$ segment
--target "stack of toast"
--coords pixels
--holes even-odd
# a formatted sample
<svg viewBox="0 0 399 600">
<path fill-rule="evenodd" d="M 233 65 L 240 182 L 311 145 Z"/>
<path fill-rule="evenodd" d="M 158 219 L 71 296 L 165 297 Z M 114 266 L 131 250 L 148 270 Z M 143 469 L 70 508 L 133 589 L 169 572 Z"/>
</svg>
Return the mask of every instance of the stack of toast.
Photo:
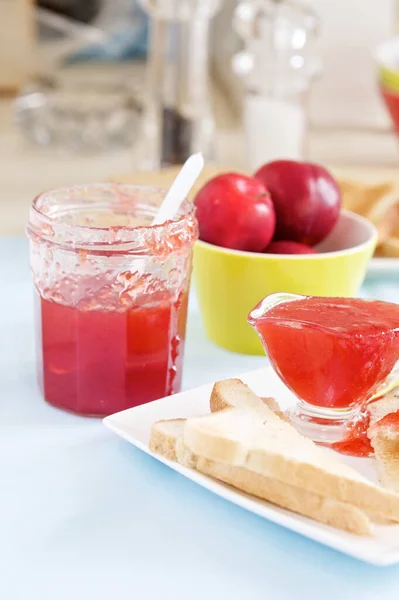
<svg viewBox="0 0 399 600">
<path fill-rule="evenodd" d="M 376 256 L 391 258 L 399 258 L 399 185 L 397 181 L 386 181 L 379 183 L 372 184 L 359 181 L 340 179 L 339 184 L 341 190 L 343 207 L 365 217 L 371 221 L 377 228 L 379 236 L 376 252 Z"/>
<path fill-rule="evenodd" d="M 260 398 L 238 379 L 230 379 L 215 383 L 210 399 L 210 414 L 193 418 L 159 421 L 153 424 L 150 442 L 151 451 L 230 485 L 242 491 L 323 523 L 360 535 L 374 535 L 374 523 L 399 523 L 399 494 L 371 482 L 357 471 L 341 461 L 338 454 L 318 446 L 295 430 L 285 419 L 276 401 L 270 398 Z M 375 447 L 380 443 L 381 432 L 374 439 Z M 379 420 L 377 416 L 373 427 Z"/>
</svg>

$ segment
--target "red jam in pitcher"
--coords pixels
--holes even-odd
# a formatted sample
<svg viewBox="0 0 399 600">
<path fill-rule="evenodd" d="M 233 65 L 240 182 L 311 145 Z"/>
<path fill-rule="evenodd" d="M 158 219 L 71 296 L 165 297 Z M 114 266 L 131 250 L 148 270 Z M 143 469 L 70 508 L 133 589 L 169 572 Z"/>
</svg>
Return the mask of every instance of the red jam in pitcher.
<svg viewBox="0 0 399 600">
<path fill-rule="evenodd" d="M 298 406 L 291 416 L 294 422 L 302 432 L 319 441 L 337 441 L 342 437 L 345 427 L 391 371 L 399 357 L 399 305 L 376 301 L 348 298 L 299 297 L 287 294 L 276 294 L 266 298 L 250 313 L 249 320 L 259 334 L 272 365 L 283 381 L 299 399 Z"/>
<path fill-rule="evenodd" d="M 163 195 L 161 191 L 150 188 L 110 184 L 94 184 L 49 192 L 38 197 L 32 206 L 28 231 L 31 242 L 31 265 L 37 294 L 38 344 L 37 348 L 39 376 L 45 399 L 53 405 L 86 415 L 106 415 L 180 391 L 181 384 L 192 248 L 198 233 L 191 203 L 186 202 L 174 221 L 152 227 L 151 222 Z"/>
</svg>

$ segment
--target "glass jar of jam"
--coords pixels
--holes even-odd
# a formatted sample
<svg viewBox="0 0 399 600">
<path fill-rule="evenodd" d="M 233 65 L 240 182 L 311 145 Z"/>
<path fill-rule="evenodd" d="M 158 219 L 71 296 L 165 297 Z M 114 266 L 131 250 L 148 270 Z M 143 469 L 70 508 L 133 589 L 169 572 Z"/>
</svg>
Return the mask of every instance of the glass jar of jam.
<svg viewBox="0 0 399 600">
<path fill-rule="evenodd" d="M 30 241 L 31 266 L 37 303 L 37 348 L 39 381 L 45 398 L 50 404 L 85 415 L 107 415 L 180 391 L 181 384 L 188 297 L 193 245 L 198 236 L 193 204 L 185 200 L 175 219 L 157 226 L 151 224 L 165 193 L 155 188 L 107 183 L 76 186 L 43 193 L 32 202 L 27 230 Z"/>
</svg>

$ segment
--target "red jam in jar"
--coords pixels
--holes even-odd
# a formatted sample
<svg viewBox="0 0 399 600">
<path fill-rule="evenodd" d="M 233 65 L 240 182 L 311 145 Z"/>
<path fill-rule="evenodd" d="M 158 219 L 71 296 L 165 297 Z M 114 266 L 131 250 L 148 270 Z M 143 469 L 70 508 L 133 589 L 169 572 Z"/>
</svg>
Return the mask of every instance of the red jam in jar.
<svg viewBox="0 0 399 600">
<path fill-rule="evenodd" d="M 154 227 L 150 225 L 163 196 L 162 191 L 150 188 L 111 184 L 94 184 L 58 190 L 41 195 L 33 202 L 28 230 L 31 243 L 31 264 L 37 296 L 39 378 L 45 399 L 53 405 L 85 415 L 105 415 L 132 407 L 179 391 L 181 384 L 192 248 L 198 233 L 191 203 L 186 202 L 174 221 Z"/>
</svg>

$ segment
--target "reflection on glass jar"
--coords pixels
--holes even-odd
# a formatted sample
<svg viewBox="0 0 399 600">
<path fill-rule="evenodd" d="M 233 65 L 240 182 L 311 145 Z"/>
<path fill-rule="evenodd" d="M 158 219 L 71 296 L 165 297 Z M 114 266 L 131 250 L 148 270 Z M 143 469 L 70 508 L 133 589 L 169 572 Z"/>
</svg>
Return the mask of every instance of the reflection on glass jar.
<svg viewBox="0 0 399 600">
<path fill-rule="evenodd" d="M 93 184 L 68 188 L 45 193 L 37 197 L 32 204 L 28 229 L 31 251 L 31 265 L 37 297 L 38 339 L 38 373 L 45 399 L 54 405 L 83 414 L 106 415 L 180 391 L 192 249 L 197 236 L 197 228 L 192 205 L 186 200 L 175 220 L 157 226 L 150 226 L 164 193 L 153 188 L 113 184 Z"/>
</svg>

